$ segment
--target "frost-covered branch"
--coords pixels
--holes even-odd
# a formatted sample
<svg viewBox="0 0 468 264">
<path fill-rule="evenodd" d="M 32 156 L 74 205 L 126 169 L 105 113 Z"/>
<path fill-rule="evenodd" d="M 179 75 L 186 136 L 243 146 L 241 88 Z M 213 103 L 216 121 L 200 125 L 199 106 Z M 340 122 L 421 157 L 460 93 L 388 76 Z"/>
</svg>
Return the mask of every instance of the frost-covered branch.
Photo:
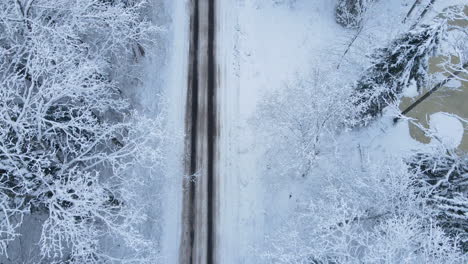
<svg viewBox="0 0 468 264">
<path fill-rule="evenodd" d="M 113 64 L 131 66 L 135 47 L 143 49 L 152 43 L 155 28 L 140 14 L 145 5 L 145 1 L 111 1 L 89 0 L 80 1 L 8 0 L 0 3 L 0 192 L 1 205 L 0 222 L 0 253 L 6 254 L 7 244 L 17 237 L 22 218 L 36 210 L 49 215 L 43 224 L 40 242 L 41 254 L 45 261 L 61 261 L 67 258 L 72 263 L 99 263 L 106 254 L 100 250 L 99 240 L 104 236 L 112 235 L 123 241 L 136 252 L 145 252 L 145 242 L 132 225 L 142 220 L 132 200 L 122 188 L 125 179 L 123 172 L 144 157 L 156 163 L 162 160 L 159 144 L 164 140 L 162 120 L 139 118 L 133 113 L 127 100 L 121 96 L 120 84 L 113 76 L 118 69 Z M 110 177 L 103 174 L 103 168 L 111 169 Z"/>
</svg>

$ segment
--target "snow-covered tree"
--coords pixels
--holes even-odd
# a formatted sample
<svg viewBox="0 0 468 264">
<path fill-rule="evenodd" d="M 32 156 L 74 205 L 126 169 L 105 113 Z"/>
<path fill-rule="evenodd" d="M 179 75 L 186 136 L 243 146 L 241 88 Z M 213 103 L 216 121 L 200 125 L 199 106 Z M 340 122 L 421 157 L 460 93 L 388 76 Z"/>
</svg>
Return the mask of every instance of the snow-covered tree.
<svg viewBox="0 0 468 264">
<path fill-rule="evenodd" d="M 363 123 L 367 122 L 371 118 L 379 115 L 386 106 L 396 102 L 404 88 L 414 82 L 420 88 L 426 85 L 428 78 L 429 59 L 436 54 L 440 43 L 444 36 L 446 31 L 446 20 L 440 20 L 439 22 L 429 25 L 424 25 L 405 34 L 394 41 L 387 48 L 379 49 L 373 57 L 374 61 L 373 65 L 365 72 L 363 76 L 356 85 L 356 92 L 359 95 L 355 103 Z"/>
<path fill-rule="evenodd" d="M 68 259 L 68 263 L 101 263 L 107 254 L 99 249 L 99 239 L 106 235 L 118 237 L 128 246 L 143 253 L 145 242 L 131 225 L 141 220 L 138 210 L 132 210 L 132 201 L 122 188 L 125 177 L 121 174 L 142 155 L 160 160 L 157 144 L 162 138 L 161 119 L 136 121 L 128 103 L 122 96 L 118 82 L 112 76 L 118 69 L 113 65 L 125 65 L 144 53 L 152 38 L 154 27 L 140 15 L 145 5 L 145 1 L 59 0 L 55 1 L 39 0 L 8 0 L 0 2 L 0 205 L 0 254 L 7 254 L 7 245 L 18 236 L 17 230 L 24 216 L 38 211 L 49 215 L 42 227 L 40 243 L 42 257 L 50 262 Z M 151 146 L 156 148 L 151 156 L 145 150 Z M 110 169 L 111 178 L 105 174 L 103 168 Z"/>
<path fill-rule="evenodd" d="M 430 80 L 437 76 L 429 74 L 429 60 L 436 55 L 443 59 L 440 65 L 447 79 L 440 80 L 440 86 L 452 79 L 466 81 L 468 63 L 466 62 L 467 54 L 466 44 L 467 40 L 466 28 L 458 25 L 457 21 L 465 21 L 467 17 L 463 10 L 463 6 L 454 6 L 447 9 L 431 22 L 415 27 L 392 42 L 388 47 L 378 50 L 372 57 L 374 61 L 371 67 L 367 69 L 363 76 L 356 84 L 356 91 L 359 95 L 355 102 L 362 123 L 366 124 L 368 120 L 380 114 L 386 106 L 397 103 L 403 90 L 410 85 L 415 85 L 420 92 L 427 88 Z"/>
<path fill-rule="evenodd" d="M 439 65 L 444 72 L 446 76 L 462 82 L 468 82 L 468 27 L 459 24 L 462 21 L 468 21 L 468 14 L 464 11 L 463 7 L 451 7 L 442 15 L 448 19 L 448 29 L 447 36 L 448 34 L 447 42 L 442 47 L 443 60 Z"/>
<path fill-rule="evenodd" d="M 363 133 L 357 129 L 349 133 L 339 133 L 345 124 L 355 125 L 364 123 L 382 112 L 383 108 L 398 101 L 400 95 L 407 86 L 415 85 L 421 92 L 435 76 L 429 74 L 429 59 L 439 52 L 446 57 L 441 66 L 446 66 L 445 77 L 457 71 L 463 71 L 463 56 L 466 43 L 462 38 L 467 36 L 459 33 L 457 38 L 451 38 L 453 17 L 442 14 L 431 22 L 414 28 L 399 37 L 373 56 L 373 64 L 355 85 L 356 98 L 335 78 L 322 72 L 310 79 L 298 81 L 267 97 L 259 107 L 260 117 L 256 123 L 270 138 L 266 158 L 271 160 L 266 169 L 267 184 L 274 180 L 285 191 L 293 190 L 297 198 L 287 200 L 283 206 L 296 212 L 290 215 L 281 214 L 278 218 L 286 218 L 284 225 L 268 235 L 266 242 L 267 248 L 259 252 L 260 257 L 268 263 L 467 263 L 466 244 L 466 154 L 445 148 L 435 153 L 421 153 L 408 160 L 401 152 L 388 157 L 371 146 L 371 153 L 361 153 L 359 163 L 347 144 L 358 137 L 372 135 L 375 125 Z M 309 175 L 311 180 L 271 178 L 282 174 L 285 167 L 288 175 Z M 327 108 L 331 98 L 338 99 Z M 286 185 L 295 180 L 293 189 Z M 326 118 L 328 113 L 334 120 L 329 122 Z M 274 192 L 271 196 L 282 196 Z M 322 87 L 326 87 L 326 92 L 322 92 Z"/>
<path fill-rule="evenodd" d="M 468 181 L 468 155 L 465 153 L 459 154 L 453 150 L 448 150 L 442 147 L 438 147 L 434 152 L 424 152 L 418 153 L 408 161 L 414 174 L 417 174 L 423 188 L 425 188 L 428 196 L 428 205 L 434 210 L 441 227 L 443 228 L 445 232 L 452 236 L 461 236 L 461 245 L 464 251 L 468 251 L 468 189 L 467 185 Z"/>
<path fill-rule="evenodd" d="M 403 160 L 394 158 L 371 158 L 359 167 L 338 156 L 332 161 L 334 166 L 330 166 L 330 170 L 321 170 L 322 175 L 328 180 L 319 188 L 323 191 L 309 202 L 298 208 L 296 213 L 289 218 L 287 223 L 267 240 L 269 248 L 260 254 L 260 258 L 277 263 L 463 263 L 467 259 L 460 250 L 458 237 L 447 235 L 436 218 L 433 217 L 433 211 L 425 206 L 428 200 L 424 192 L 419 191 L 418 177 L 409 171 Z"/>
<path fill-rule="evenodd" d="M 335 14 L 336 21 L 341 25 L 347 28 L 358 28 L 361 24 L 365 13 L 369 6 L 374 0 L 339 0 L 336 7 Z"/>
<path fill-rule="evenodd" d="M 338 77 L 315 69 L 308 77 L 294 80 L 281 89 L 267 95 L 258 108 L 257 125 L 261 132 L 265 134 L 276 143 L 269 151 L 283 154 L 279 155 L 272 154 L 271 156 L 279 160 L 271 162 L 281 165 L 287 171 L 292 171 L 303 176 L 307 175 L 310 169 L 319 159 L 321 152 L 325 150 L 335 134 L 346 127 L 346 122 L 352 107 L 349 98 L 352 90 L 348 87 L 338 85 L 339 81 Z"/>
</svg>

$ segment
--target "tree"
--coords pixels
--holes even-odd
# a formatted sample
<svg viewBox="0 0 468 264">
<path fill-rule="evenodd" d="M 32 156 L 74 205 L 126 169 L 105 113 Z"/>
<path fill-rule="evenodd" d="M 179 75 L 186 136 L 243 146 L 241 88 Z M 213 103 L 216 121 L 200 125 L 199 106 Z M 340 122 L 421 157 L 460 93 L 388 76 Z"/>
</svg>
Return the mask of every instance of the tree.
<svg viewBox="0 0 468 264">
<path fill-rule="evenodd" d="M 387 48 L 379 49 L 373 57 L 375 61 L 371 67 L 367 69 L 363 76 L 357 83 L 355 88 L 358 95 L 357 100 L 354 102 L 364 125 L 370 119 L 380 114 L 385 107 L 396 102 L 404 88 L 414 81 L 419 89 L 427 84 L 428 74 L 429 58 L 435 55 L 439 47 L 439 44 L 445 35 L 446 29 L 446 20 L 441 20 L 433 25 L 424 25 L 416 29 L 405 34 L 391 43 Z"/>
<path fill-rule="evenodd" d="M 288 201 L 288 208 L 296 211 L 288 216 L 283 225 L 268 236 L 266 242 L 267 248 L 259 253 L 259 258 L 269 263 L 466 263 L 467 255 L 465 250 L 466 180 L 465 155 L 443 148 L 431 154 L 421 151 L 418 155 L 409 158 L 400 152 L 388 157 L 370 145 L 371 154 L 361 153 L 359 161 L 353 157 L 353 152 L 345 145 L 373 133 L 376 127 L 353 130 L 351 134 L 339 133 L 349 125 L 362 124 L 381 113 L 384 107 L 397 101 L 403 89 L 411 83 L 423 89 L 432 77 L 428 72 L 429 59 L 440 50 L 444 55 L 451 54 L 446 50 L 451 32 L 450 17 L 442 15 L 429 24 L 421 26 L 402 35 L 374 57 L 374 64 L 354 86 L 355 97 L 332 74 L 320 72 L 305 81 L 301 79 L 268 97 L 259 108 L 260 117 L 257 121 L 262 131 L 270 137 L 266 142 L 272 142 L 265 158 L 273 160 L 267 169 L 268 183 L 275 180 L 284 190 L 291 179 L 270 178 L 283 174 L 282 168 L 287 167 L 286 174 L 313 175 L 310 181 L 300 181 L 303 185 L 292 190 L 304 193 L 313 189 L 314 193 L 307 193 L 295 201 Z M 316 109 L 327 109 L 327 113 L 333 112 L 333 121 L 323 120 L 327 115 Z M 331 98 L 338 98 L 330 108 L 315 106 L 326 105 Z M 452 63 L 459 65 L 457 60 L 445 60 Z M 304 196 L 308 199 L 305 203 L 300 203 Z M 327 92 L 322 92 L 322 87 L 327 87 Z M 313 126 L 323 122 L 324 126 Z"/>
<path fill-rule="evenodd" d="M 340 86 L 337 77 L 315 69 L 308 78 L 299 78 L 288 84 L 282 89 L 274 92 L 266 97 L 258 107 L 257 126 L 267 137 L 280 144 L 275 144 L 269 151 L 277 153 L 270 156 L 278 159 L 277 163 L 286 171 L 299 174 L 303 177 L 307 176 L 310 170 L 320 157 L 321 152 L 326 150 L 328 144 L 336 133 L 345 128 L 352 106 L 349 100 L 351 89 L 346 86 Z M 287 149 L 278 149 L 284 145 Z"/>
<path fill-rule="evenodd" d="M 356 84 L 356 91 L 359 95 L 355 101 L 362 124 L 366 124 L 371 119 L 380 114 L 386 106 L 397 103 L 401 96 L 402 91 L 411 84 L 417 85 L 418 92 L 427 87 L 428 80 L 432 78 L 428 71 L 429 65 L 429 59 L 437 55 L 444 59 L 440 65 L 445 71 L 447 76 L 451 79 L 465 80 L 467 68 L 466 57 L 466 29 L 457 25 L 454 21 L 466 19 L 466 15 L 463 10 L 463 5 L 448 8 L 430 23 L 421 25 L 412 29 L 394 41 L 386 48 L 378 49 L 373 58 L 374 62 L 372 66 L 366 70 L 363 76 Z"/>
<path fill-rule="evenodd" d="M 365 13 L 369 6 L 374 0 L 339 0 L 336 7 L 335 14 L 335 18 L 337 23 L 347 28 L 360 28 Z"/>
<path fill-rule="evenodd" d="M 459 25 L 459 21 L 468 21 L 468 15 L 464 10 L 464 6 L 455 6 L 457 7 L 448 8 L 442 15 L 448 19 L 448 39 L 446 44 L 442 48 L 442 55 L 443 53 L 442 61 L 438 66 L 443 69 L 445 75 L 463 82 L 468 82 L 468 49 L 467 45 L 468 41 L 468 30 L 466 26 Z"/>
<path fill-rule="evenodd" d="M 131 196 L 123 189 L 125 178 L 123 174 L 126 169 L 147 154 L 148 147 L 153 146 L 156 150 L 163 137 L 161 119 L 136 119 L 126 99 L 121 95 L 119 83 L 111 77 L 117 70 L 111 65 L 128 64 L 135 55 L 134 49 L 143 51 L 150 43 L 156 28 L 139 15 L 145 6 L 145 1 L 117 1 L 85 0 L 81 1 L 9 0 L 0 3 L 0 205 L 0 254 L 7 254 L 7 245 L 18 236 L 17 229 L 22 223 L 23 217 L 38 211 L 48 214 L 43 226 L 40 242 L 41 257 L 51 262 L 67 260 L 71 263 L 100 263 L 109 256 L 99 248 L 99 239 L 107 235 L 118 237 L 137 252 L 144 252 L 145 242 L 132 225 L 141 220 L 137 207 L 133 208 Z M 157 150 L 149 156 L 157 161 L 161 159 Z M 111 176 L 105 176 L 103 168 L 111 169 Z"/>
<path fill-rule="evenodd" d="M 329 170 L 321 170 L 322 175 L 328 180 L 319 189 L 323 191 L 308 203 L 297 209 L 297 213 L 291 216 L 286 224 L 267 241 L 270 247 L 267 251 L 261 253 L 260 258 L 277 263 L 462 263 L 467 258 L 460 251 L 457 237 L 448 236 L 433 217 L 433 212 L 425 207 L 428 200 L 424 193 L 419 191 L 418 178 L 410 172 L 403 160 L 392 157 L 375 159 L 371 158 L 360 167 L 338 157 L 332 160 L 333 164 Z"/>
<path fill-rule="evenodd" d="M 442 45 L 441 52 L 442 55 L 438 57 L 442 61 L 437 65 L 444 77 L 444 79 L 440 81 L 422 96 L 404 110 L 402 111 L 401 116 L 405 115 L 420 104 L 422 102 L 428 98 L 435 92 L 442 88 L 451 81 L 465 82 L 468 81 L 468 48 L 466 48 L 466 44 L 468 41 L 468 33 L 464 27 L 457 26 L 456 21 L 463 21 L 468 19 L 468 16 L 463 11 L 458 8 L 449 9 L 443 16 L 449 18 L 449 26 L 447 34 L 448 36 L 445 45 Z M 397 121 L 401 117 L 397 117 L 393 120 Z"/>
<path fill-rule="evenodd" d="M 420 182 L 420 186 L 424 189 L 428 197 L 427 203 L 429 207 L 433 209 L 436 216 L 442 229 L 452 237 L 460 236 L 461 247 L 464 252 L 468 252 L 468 200 L 467 196 L 468 190 L 467 186 L 468 180 L 468 155 L 465 153 L 457 153 L 456 151 L 445 148 L 443 144 L 441 144 L 431 152 L 417 152 L 408 162 L 411 170 L 417 177 Z"/>
</svg>

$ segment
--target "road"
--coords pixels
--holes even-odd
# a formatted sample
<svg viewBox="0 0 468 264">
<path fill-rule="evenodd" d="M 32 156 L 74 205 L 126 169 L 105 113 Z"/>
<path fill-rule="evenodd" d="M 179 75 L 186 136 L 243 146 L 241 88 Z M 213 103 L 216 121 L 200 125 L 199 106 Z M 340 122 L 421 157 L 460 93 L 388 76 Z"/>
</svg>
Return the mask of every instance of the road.
<svg viewBox="0 0 468 264">
<path fill-rule="evenodd" d="M 186 152 L 185 174 L 189 176 L 184 179 L 184 187 L 182 211 L 182 228 L 179 253 L 179 264 L 207 264 L 216 263 L 216 218 L 217 214 L 216 197 L 217 192 L 216 181 L 217 132 L 218 128 L 216 99 L 217 89 L 215 51 L 215 0 L 192 0 L 190 4 L 191 15 L 190 26 L 190 38 L 186 110 L 185 127 L 186 133 L 185 154 Z"/>
</svg>

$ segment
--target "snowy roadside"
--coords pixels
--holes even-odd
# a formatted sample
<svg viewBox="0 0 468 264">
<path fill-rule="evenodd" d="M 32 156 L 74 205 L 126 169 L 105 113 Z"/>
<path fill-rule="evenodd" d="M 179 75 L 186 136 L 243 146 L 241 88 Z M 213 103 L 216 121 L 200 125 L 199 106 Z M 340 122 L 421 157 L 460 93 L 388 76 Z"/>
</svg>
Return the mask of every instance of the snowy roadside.
<svg viewBox="0 0 468 264">
<path fill-rule="evenodd" d="M 164 163 L 150 170 L 136 167 L 130 172 L 128 176 L 145 180 L 136 191 L 142 204 L 147 204 L 145 213 L 148 218 L 142 225 L 137 227 L 145 238 L 149 239 L 153 247 L 154 255 L 152 260 L 156 263 L 176 263 L 178 258 L 180 231 L 182 188 L 184 153 L 184 129 L 187 58 L 188 46 L 187 42 L 188 26 L 187 1 L 152 0 L 150 5 L 153 9 L 148 11 L 154 23 L 161 26 L 161 31 L 157 37 L 153 51 L 154 55 L 143 61 L 145 74 L 142 86 L 127 91 L 137 111 L 142 115 L 151 118 L 162 116 L 168 138 L 163 147 Z M 128 254 L 125 250 L 117 247 L 111 243 L 107 246 L 118 255 L 124 256 Z"/>
<path fill-rule="evenodd" d="M 176 1 L 165 0 L 171 19 L 171 27 L 167 30 L 171 33 L 168 48 L 168 60 L 166 78 L 163 87 L 163 93 L 166 95 L 167 115 L 169 134 L 174 136 L 174 140 L 167 146 L 166 171 L 166 175 L 162 190 L 162 222 L 161 253 L 162 259 L 161 263 L 177 263 L 178 259 L 181 227 L 182 197 L 182 182 L 184 175 L 184 147 L 185 111 L 186 97 L 188 48 L 189 26 L 188 0 Z"/>
<path fill-rule="evenodd" d="M 150 203 L 145 213 L 148 217 L 147 221 L 139 228 L 146 238 L 149 238 L 154 246 L 155 262 L 160 263 L 178 263 L 181 226 L 182 198 L 182 182 L 184 175 L 184 139 L 187 72 L 189 16 L 188 11 L 188 0 L 179 1 L 163 0 L 152 0 L 151 5 L 154 9 L 149 12 L 153 15 L 153 21 L 162 27 L 154 48 L 154 56 L 144 61 L 145 73 L 144 85 L 134 90 L 128 91 L 136 108 L 141 114 L 150 118 L 160 115 L 162 116 L 168 138 L 163 147 L 164 163 L 150 171 L 140 168 L 135 168 L 129 176 L 142 178 L 141 173 L 146 177 L 146 181 L 138 192 L 142 203 Z M 117 254 L 126 255 L 125 251 L 117 249 Z"/>
<path fill-rule="evenodd" d="M 370 12 L 369 24 L 376 25 L 367 28 L 353 45 L 349 54 L 343 57 L 343 53 L 353 36 L 353 32 L 342 28 L 334 20 L 335 1 L 324 0 L 312 3 L 304 0 L 298 0 L 291 6 L 283 5 L 275 6 L 270 1 L 250 0 L 228 1 L 217 1 L 217 55 L 219 90 L 218 98 L 219 138 L 217 167 L 218 183 L 217 258 L 224 263 L 258 263 L 257 253 L 265 249 L 265 237 L 279 228 L 291 215 L 301 203 L 310 198 L 310 186 L 321 180 L 317 178 L 292 182 L 273 182 L 274 178 L 269 178 L 264 157 L 268 145 L 256 132 L 254 122 L 258 104 L 268 92 L 280 89 L 293 80 L 306 76 L 315 69 L 330 69 L 341 63 L 340 74 L 343 79 L 353 83 L 370 62 L 366 56 L 371 53 L 373 48 L 384 46 L 403 30 L 394 24 L 404 16 L 409 1 L 378 2 Z M 181 229 L 183 158 L 184 145 L 183 139 L 186 93 L 189 26 L 188 1 L 166 1 L 171 14 L 172 22 L 170 32 L 168 68 L 163 86 L 167 98 L 168 116 L 171 134 L 180 135 L 168 148 L 166 180 L 163 184 L 162 203 L 162 226 L 163 236 L 161 240 L 163 263 L 176 263 L 178 259 Z M 343 134 L 336 140 L 343 143 L 352 163 L 366 156 L 385 156 L 410 152 L 422 145 L 410 138 L 407 120 L 394 125 L 390 113 L 380 120 L 368 128 Z M 398 14 L 390 18 L 389 13 Z"/>
<path fill-rule="evenodd" d="M 352 83 L 369 64 L 369 56 L 376 47 L 383 47 L 405 29 L 398 25 L 406 14 L 410 1 L 378 1 L 369 12 L 368 26 L 353 45 L 349 54 L 342 56 L 353 37 L 354 31 L 344 29 L 334 21 L 335 1 L 296 1 L 290 6 L 283 4 L 274 5 L 272 1 L 244 0 L 240 1 L 221 1 L 219 9 L 219 54 L 221 98 L 219 103 L 221 126 L 219 168 L 221 196 L 219 235 L 223 237 L 219 253 L 225 263 L 257 263 L 256 254 L 266 248 L 262 243 L 267 235 L 279 228 L 302 202 L 311 198 L 310 187 L 321 180 L 315 177 L 306 181 L 286 182 L 273 182 L 265 168 L 267 165 L 263 155 L 267 147 L 264 140 L 256 134 L 253 122 L 258 104 L 266 93 L 283 88 L 289 81 L 306 76 L 314 69 L 335 69 L 337 63 L 341 63 L 340 73 L 342 79 Z M 393 126 L 390 110 L 383 118 L 368 128 L 343 134 L 337 141 L 342 142 L 350 157 L 354 156 L 359 163 L 359 157 L 403 155 L 423 146 L 410 137 L 407 120 Z M 437 6 L 436 11 L 444 7 Z"/>
<path fill-rule="evenodd" d="M 219 110 L 221 125 L 219 153 L 220 201 L 220 213 L 219 232 L 221 238 L 219 254 L 224 263 L 252 263 L 256 261 L 255 251 L 258 250 L 269 227 L 264 227 L 266 216 L 272 216 L 267 211 L 275 210 L 278 216 L 284 212 L 287 194 L 275 193 L 274 198 L 267 194 L 268 188 L 261 176 L 263 163 L 261 157 L 264 148 L 254 129 L 249 123 L 255 113 L 257 103 L 267 91 L 280 88 L 288 80 L 294 78 L 297 73 L 310 68 L 311 62 L 310 49 L 325 47 L 333 38 L 333 31 L 327 26 L 338 27 L 332 23 L 323 22 L 319 19 L 315 19 L 317 31 L 308 35 L 311 29 L 310 22 L 311 16 L 307 12 L 307 8 L 315 5 L 308 4 L 303 8 L 292 10 L 282 7 L 272 7 L 270 2 L 263 7 L 256 1 L 220 1 L 218 9 L 219 44 L 217 53 L 222 55 L 218 59 L 220 78 Z M 323 3 L 317 13 L 327 9 L 330 13 L 335 5 L 331 3 Z"/>
</svg>

